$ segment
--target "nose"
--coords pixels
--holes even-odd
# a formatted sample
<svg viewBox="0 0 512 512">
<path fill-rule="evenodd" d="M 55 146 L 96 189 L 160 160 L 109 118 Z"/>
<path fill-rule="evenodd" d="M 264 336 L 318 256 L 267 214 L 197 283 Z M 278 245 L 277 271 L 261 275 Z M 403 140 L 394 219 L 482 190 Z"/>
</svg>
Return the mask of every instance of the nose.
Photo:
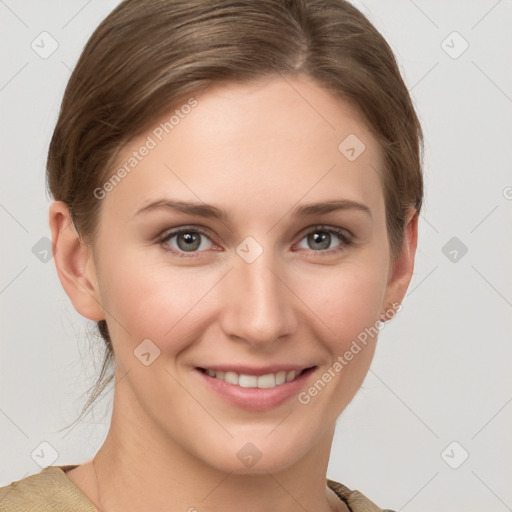
<svg viewBox="0 0 512 512">
<path fill-rule="evenodd" d="M 286 284 L 286 276 L 282 267 L 277 266 L 271 255 L 271 251 L 265 251 L 254 262 L 248 263 L 238 256 L 224 284 L 224 295 L 219 320 L 224 333 L 230 338 L 245 342 L 255 347 L 262 347 L 270 345 L 280 338 L 293 333 L 297 327 L 297 317 L 294 306 L 296 299 Z"/>
</svg>

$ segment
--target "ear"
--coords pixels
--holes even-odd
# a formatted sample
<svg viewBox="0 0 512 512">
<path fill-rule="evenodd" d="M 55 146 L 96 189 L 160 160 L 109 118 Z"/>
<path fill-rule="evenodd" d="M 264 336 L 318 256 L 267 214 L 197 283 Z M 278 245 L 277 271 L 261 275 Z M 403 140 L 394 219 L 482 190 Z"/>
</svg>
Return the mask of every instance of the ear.
<svg viewBox="0 0 512 512">
<path fill-rule="evenodd" d="M 390 266 L 384 301 L 383 305 L 387 308 L 388 315 L 381 316 L 381 320 L 385 321 L 390 319 L 389 313 L 393 311 L 392 317 L 401 303 L 409 286 L 413 274 L 414 266 L 414 261 L 416 252 L 418 236 L 418 215 L 416 209 L 412 208 L 408 212 L 406 218 L 406 223 L 401 250 L 394 260 L 391 261 Z"/>
<path fill-rule="evenodd" d="M 49 222 L 52 236 L 53 248 L 53 255 L 59 280 L 77 312 L 88 319 L 96 321 L 106 319 L 101 302 L 101 297 L 97 283 L 96 269 L 91 249 L 83 243 L 74 227 L 67 204 L 61 201 L 54 201 L 49 207 Z"/>
</svg>

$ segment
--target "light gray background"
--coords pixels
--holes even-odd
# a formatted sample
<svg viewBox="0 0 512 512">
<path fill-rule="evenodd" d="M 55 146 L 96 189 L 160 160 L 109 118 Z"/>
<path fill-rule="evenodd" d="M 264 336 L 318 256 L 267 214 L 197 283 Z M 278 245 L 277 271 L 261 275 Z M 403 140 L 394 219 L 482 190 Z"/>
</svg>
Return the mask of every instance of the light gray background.
<svg viewBox="0 0 512 512">
<path fill-rule="evenodd" d="M 426 142 L 425 165 L 426 201 L 420 224 L 420 235 L 415 274 L 401 313 L 382 330 L 375 360 L 362 389 L 339 419 L 328 476 L 362 491 L 380 505 L 407 511 L 512 511 L 512 402 L 512 315 L 512 221 L 512 66 L 512 2 L 508 0 L 369 0 L 356 3 L 380 29 L 395 51 L 424 126 Z M 44 246 L 33 246 L 50 234 L 47 222 L 48 204 L 44 179 L 45 156 L 66 82 L 82 47 L 95 27 L 118 2 L 113 0 L 24 1 L 0 0 L 1 73 L 0 82 L 2 172 L 0 186 L 1 261 L 0 270 L 1 329 L 0 376 L 0 486 L 40 471 L 46 460 L 31 455 L 43 452 L 52 465 L 80 463 L 92 457 L 107 433 L 112 394 L 106 393 L 91 414 L 72 429 L 58 431 L 74 420 L 99 369 L 100 342 L 89 333 L 92 325 L 75 313 L 58 281 L 52 259 L 44 264 Z M 31 48 L 32 41 L 40 42 L 46 30 L 60 45 L 46 60 Z M 450 253 L 455 247 L 443 248 L 453 236 L 467 247 L 466 255 Z M 41 442 L 50 443 L 59 458 L 50 461 L 52 449 Z"/>
</svg>

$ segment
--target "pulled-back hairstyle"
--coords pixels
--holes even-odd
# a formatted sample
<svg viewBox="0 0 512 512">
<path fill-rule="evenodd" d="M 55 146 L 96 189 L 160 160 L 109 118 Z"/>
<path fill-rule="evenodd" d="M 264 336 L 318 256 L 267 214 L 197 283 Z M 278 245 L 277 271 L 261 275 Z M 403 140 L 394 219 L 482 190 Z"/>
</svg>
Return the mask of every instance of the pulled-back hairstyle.
<svg viewBox="0 0 512 512">
<path fill-rule="evenodd" d="M 413 208 L 419 213 L 422 204 L 423 188 L 421 165 L 422 131 L 407 89 L 402 79 L 392 51 L 382 36 L 361 12 L 343 0 L 125 0 L 107 16 L 90 37 L 69 80 L 49 149 L 47 163 L 47 179 L 50 192 L 54 199 L 67 203 L 75 226 L 83 242 L 93 246 L 101 203 L 94 191 L 106 182 L 113 173 L 116 157 L 124 146 L 186 97 L 210 85 L 225 81 L 245 82 L 264 77 L 306 75 L 336 96 L 351 103 L 363 117 L 379 143 L 384 157 L 385 171 L 382 180 L 386 210 L 386 219 L 391 256 L 396 257 L 401 247 L 408 209 Z M 101 373 L 80 417 L 114 377 L 106 372 L 113 361 L 112 346 L 106 321 L 100 321 L 97 326 L 106 346 Z"/>
</svg>

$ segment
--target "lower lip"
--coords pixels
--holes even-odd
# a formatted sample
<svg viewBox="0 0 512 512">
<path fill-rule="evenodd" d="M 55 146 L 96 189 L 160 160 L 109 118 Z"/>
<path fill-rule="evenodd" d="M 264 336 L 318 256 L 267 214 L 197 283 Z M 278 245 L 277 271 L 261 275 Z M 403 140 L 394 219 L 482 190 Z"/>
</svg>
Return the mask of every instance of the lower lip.
<svg viewBox="0 0 512 512">
<path fill-rule="evenodd" d="M 304 385 L 306 381 L 316 368 L 308 369 L 292 381 L 270 388 L 246 388 L 236 385 L 227 383 L 223 380 L 210 376 L 196 368 L 196 371 L 203 380 L 207 386 L 219 395 L 226 401 L 233 406 L 243 409 L 253 411 L 266 411 L 278 407 L 293 397 L 297 396 Z"/>
</svg>

